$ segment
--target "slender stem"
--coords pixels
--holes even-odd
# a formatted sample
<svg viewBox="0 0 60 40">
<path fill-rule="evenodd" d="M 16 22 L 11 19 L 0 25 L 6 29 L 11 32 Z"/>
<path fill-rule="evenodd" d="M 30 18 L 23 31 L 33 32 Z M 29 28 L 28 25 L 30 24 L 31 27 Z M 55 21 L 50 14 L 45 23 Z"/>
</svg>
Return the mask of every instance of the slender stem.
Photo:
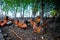
<svg viewBox="0 0 60 40">
<path fill-rule="evenodd" d="M 12 31 L 12 32 L 15 36 L 21 40 L 23 39 L 13 30 Z"/>
</svg>

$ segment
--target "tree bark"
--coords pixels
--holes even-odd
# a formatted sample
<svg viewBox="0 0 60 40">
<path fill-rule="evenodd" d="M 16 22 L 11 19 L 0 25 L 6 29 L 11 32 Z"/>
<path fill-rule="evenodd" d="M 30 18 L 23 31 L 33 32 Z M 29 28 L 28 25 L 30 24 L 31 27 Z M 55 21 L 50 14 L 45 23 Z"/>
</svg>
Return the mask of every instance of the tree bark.
<svg viewBox="0 0 60 40">
<path fill-rule="evenodd" d="M 16 20 L 17 9 L 16 7 L 14 14 L 15 14 L 15 18 Z"/>
<path fill-rule="evenodd" d="M 24 17 L 24 7 L 23 9 L 23 19 Z"/>
<path fill-rule="evenodd" d="M 41 0 L 41 11 L 42 9 L 41 15 L 42 20 L 43 19 L 44 11 L 44 5 L 43 0 Z"/>
<path fill-rule="evenodd" d="M 5 11 L 5 16 L 8 16 L 8 11 Z"/>
</svg>

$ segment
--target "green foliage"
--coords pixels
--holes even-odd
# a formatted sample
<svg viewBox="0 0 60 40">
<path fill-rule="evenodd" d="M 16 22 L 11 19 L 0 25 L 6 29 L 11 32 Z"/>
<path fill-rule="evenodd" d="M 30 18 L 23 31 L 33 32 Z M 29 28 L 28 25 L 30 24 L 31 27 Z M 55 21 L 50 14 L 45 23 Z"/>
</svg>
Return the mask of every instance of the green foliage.
<svg viewBox="0 0 60 40">
<path fill-rule="evenodd" d="M 51 11 L 50 15 L 54 15 L 58 13 L 57 12 L 56 10 L 51 10 Z"/>
<path fill-rule="evenodd" d="M 3 9 L 4 11 L 8 11 L 8 10 L 13 11 L 16 10 L 16 11 L 20 9 L 20 7 L 23 8 L 23 10 L 26 10 L 28 5 L 32 4 L 31 8 L 32 7 L 32 12 L 35 16 L 36 12 L 40 11 L 40 9 L 42 9 L 43 8 L 44 9 L 44 11 L 48 11 L 49 10 L 50 11 L 53 8 L 52 6 L 54 6 L 55 3 L 57 2 L 52 0 L 4 0 L 4 5 L 3 5 Z M 43 1 L 44 6 L 43 7 L 41 7 L 42 6 L 42 3 L 41 2 Z M 53 15 L 55 14 L 53 13 L 54 11 L 51 13 Z M 1 3 L 2 4 L 2 3 Z M 4 6 L 5 5 L 5 6 Z M 44 7 L 44 8 L 43 7 Z M 16 9 L 15 9 L 16 8 Z"/>
<path fill-rule="evenodd" d="M 2 10 L 4 11 L 8 11 L 9 10 L 9 6 L 5 5 Z"/>
</svg>

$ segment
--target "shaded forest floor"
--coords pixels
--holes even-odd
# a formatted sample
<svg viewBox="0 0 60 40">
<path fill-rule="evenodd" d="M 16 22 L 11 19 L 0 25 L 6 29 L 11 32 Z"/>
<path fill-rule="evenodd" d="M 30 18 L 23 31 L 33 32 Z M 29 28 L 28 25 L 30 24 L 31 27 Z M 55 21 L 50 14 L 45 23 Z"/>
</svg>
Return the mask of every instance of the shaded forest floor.
<svg viewBox="0 0 60 40">
<path fill-rule="evenodd" d="M 9 26 L 3 27 L 2 28 L 2 32 L 4 36 L 5 40 L 21 40 L 19 39 L 13 34 L 11 30 L 14 30 L 22 39 L 23 40 L 60 40 L 60 35 L 59 37 L 60 33 L 60 32 L 59 28 L 60 30 L 60 23 L 56 23 L 52 22 L 54 23 L 48 23 L 47 27 L 49 28 L 47 29 L 46 30 L 47 33 L 43 35 L 39 34 L 36 33 L 36 34 L 31 33 L 33 32 L 33 29 L 30 27 L 29 27 L 26 29 L 21 29 L 17 27 L 17 26 L 13 24 Z M 54 27 L 55 26 L 59 26 L 58 28 Z M 54 28 L 55 28 L 55 29 L 54 30 Z"/>
</svg>

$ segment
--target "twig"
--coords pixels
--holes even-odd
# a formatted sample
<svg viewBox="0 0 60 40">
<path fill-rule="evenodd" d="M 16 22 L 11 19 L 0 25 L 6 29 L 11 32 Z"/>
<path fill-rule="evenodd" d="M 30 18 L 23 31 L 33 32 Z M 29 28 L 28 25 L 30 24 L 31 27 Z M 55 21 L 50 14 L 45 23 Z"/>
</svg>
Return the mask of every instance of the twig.
<svg viewBox="0 0 60 40">
<path fill-rule="evenodd" d="M 18 35 L 13 29 L 12 32 L 15 36 L 21 40 L 23 39 L 19 36 Z"/>
</svg>

